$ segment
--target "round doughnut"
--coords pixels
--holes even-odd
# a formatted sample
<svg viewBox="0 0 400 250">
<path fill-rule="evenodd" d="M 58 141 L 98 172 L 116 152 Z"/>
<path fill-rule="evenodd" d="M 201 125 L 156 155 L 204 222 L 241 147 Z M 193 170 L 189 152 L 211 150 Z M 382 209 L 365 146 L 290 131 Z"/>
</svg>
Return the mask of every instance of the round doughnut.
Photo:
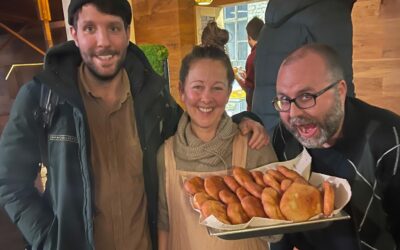
<svg viewBox="0 0 400 250">
<path fill-rule="evenodd" d="M 245 181 L 253 181 L 252 175 L 250 173 L 247 169 L 240 167 L 233 167 L 233 172 L 232 170 L 233 176 L 238 183 L 242 186 L 244 186 Z"/>
<path fill-rule="evenodd" d="M 198 209 L 200 209 L 202 204 L 206 201 L 208 200 L 212 200 L 213 198 L 206 193 L 204 192 L 197 192 L 193 197 L 193 206 Z"/>
<path fill-rule="evenodd" d="M 219 192 L 224 189 L 228 189 L 224 182 L 222 177 L 220 176 L 209 176 L 204 179 L 204 186 L 205 190 L 213 199 L 218 200 L 219 200 Z"/>
<path fill-rule="evenodd" d="M 233 176 L 231 176 L 227 175 L 229 176 L 223 176 L 223 179 L 225 183 L 231 191 L 236 192 L 237 188 L 241 187 L 240 186 L 238 182 L 237 182 Z"/>
<path fill-rule="evenodd" d="M 279 183 L 270 173 L 266 173 L 265 175 L 264 173 L 263 180 L 267 187 L 271 187 L 276 190 L 276 191 L 281 192 L 280 184 Z"/>
<path fill-rule="evenodd" d="M 262 203 L 264 210 L 264 211 L 269 218 L 274 219 L 285 220 L 285 218 L 281 212 L 279 206 L 280 196 L 278 192 L 274 189 L 270 187 L 268 187 L 263 190 L 261 198 Z"/>
<path fill-rule="evenodd" d="M 244 210 L 248 216 L 249 218 L 256 217 L 266 217 L 261 201 L 253 196 L 246 196 L 241 200 L 241 204 Z"/>
<path fill-rule="evenodd" d="M 276 169 L 287 178 L 288 178 L 294 181 L 296 178 L 301 177 L 303 177 L 300 174 L 293 170 L 287 168 L 287 167 L 280 165 L 279 167 L 278 165 Z"/>
<path fill-rule="evenodd" d="M 218 201 L 214 200 L 208 200 L 204 202 L 201 207 L 201 212 L 204 218 L 206 218 L 212 215 L 213 215 L 221 222 L 227 224 L 231 224 L 228 218 L 226 211 L 226 206 L 222 203 Z"/>
<path fill-rule="evenodd" d="M 283 194 L 280 203 L 280 209 L 282 213 L 288 220 L 296 221 L 303 221 L 307 220 L 316 215 L 322 213 L 322 197 L 320 191 L 315 187 L 310 185 L 306 185 L 294 182 L 290 186 Z"/>
<path fill-rule="evenodd" d="M 263 181 L 263 173 L 260 171 L 252 171 L 250 172 L 253 178 L 256 183 L 257 184 L 264 188 L 265 186 L 265 185 Z"/>
<path fill-rule="evenodd" d="M 240 202 L 238 198 L 235 194 L 230 191 L 226 189 L 224 189 L 219 192 L 219 197 L 222 202 L 226 204 L 233 203 L 238 203 Z"/>
<path fill-rule="evenodd" d="M 284 179 L 288 178 L 286 177 L 281 173 L 278 171 L 274 169 L 269 169 L 265 172 L 267 173 L 274 177 L 274 179 L 278 181 L 280 184 Z"/>
<path fill-rule="evenodd" d="M 333 186 L 327 181 L 324 181 L 322 186 L 323 188 L 323 214 L 326 216 L 330 216 L 333 212 L 334 208 L 335 194 Z"/>
<path fill-rule="evenodd" d="M 244 188 L 252 195 L 260 199 L 263 188 L 259 185 L 252 181 L 245 181 L 244 184 Z"/>
<path fill-rule="evenodd" d="M 240 200 L 244 200 L 242 199 L 248 196 L 250 196 L 250 194 L 244 187 L 240 187 L 236 190 L 236 194 L 239 199 Z"/>
<path fill-rule="evenodd" d="M 280 188 L 282 193 L 286 191 L 293 182 L 291 179 L 284 179 L 280 184 Z"/>
<path fill-rule="evenodd" d="M 186 180 L 184 183 L 184 187 L 187 192 L 192 195 L 193 195 L 199 192 L 205 192 L 204 184 L 204 180 L 200 177 L 198 176 L 196 176 Z"/>
<path fill-rule="evenodd" d="M 232 224 L 240 224 L 248 222 L 250 219 L 247 215 L 242 206 L 240 203 L 231 203 L 227 205 L 227 215 Z"/>
</svg>

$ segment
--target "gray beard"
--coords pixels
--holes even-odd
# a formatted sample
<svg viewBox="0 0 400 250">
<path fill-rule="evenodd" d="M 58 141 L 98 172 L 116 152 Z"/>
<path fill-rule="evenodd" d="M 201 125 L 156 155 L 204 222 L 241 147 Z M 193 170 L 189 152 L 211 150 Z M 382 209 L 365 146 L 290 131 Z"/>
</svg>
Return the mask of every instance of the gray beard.
<svg viewBox="0 0 400 250">
<path fill-rule="evenodd" d="M 323 120 L 323 122 L 319 122 L 314 119 L 307 117 L 302 116 L 291 118 L 289 122 L 289 126 L 284 125 L 302 145 L 307 148 L 321 148 L 338 130 L 340 126 L 344 113 L 340 99 L 339 95 L 337 92 L 335 98 L 335 103 L 326 114 Z M 312 123 L 316 125 L 320 129 L 320 133 L 318 136 L 310 138 L 303 138 L 297 130 L 294 124 L 307 124 Z"/>
</svg>

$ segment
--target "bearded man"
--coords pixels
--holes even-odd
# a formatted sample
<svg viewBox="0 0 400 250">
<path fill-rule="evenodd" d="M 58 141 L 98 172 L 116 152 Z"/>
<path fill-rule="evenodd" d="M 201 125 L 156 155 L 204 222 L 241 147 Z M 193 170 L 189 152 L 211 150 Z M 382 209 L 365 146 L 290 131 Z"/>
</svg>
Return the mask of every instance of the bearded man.
<svg viewBox="0 0 400 250">
<path fill-rule="evenodd" d="M 277 79 L 277 95 L 273 100 L 273 105 L 280 115 L 280 122 L 274 130 L 273 145 L 280 160 L 287 160 L 293 158 L 305 147 L 312 157 L 312 171 L 347 179 L 352 189 L 352 198 L 344 210 L 351 216 L 350 220 L 335 222 L 323 229 L 290 234 L 286 234 L 280 242 L 271 245 L 271 250 L 282 249 L 346 249 L 397 249 L 400 245 L 400 201 L 397 197 L 400 190 L 400 137 L 400 117 L 392 112 L 370 105 L 356 98 L 346 97 L 347 87 L 341 63 L 337 53 L 330 47 L 320 44 L 308 44 L 294 51 L 281 63 Z"/>
</svg>

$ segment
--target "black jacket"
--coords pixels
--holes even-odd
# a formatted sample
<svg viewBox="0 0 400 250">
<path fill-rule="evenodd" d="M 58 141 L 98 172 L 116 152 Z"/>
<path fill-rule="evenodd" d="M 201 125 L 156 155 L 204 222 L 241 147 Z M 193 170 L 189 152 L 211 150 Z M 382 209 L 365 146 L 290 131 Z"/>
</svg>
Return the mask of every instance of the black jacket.
<svg viewBox="0 0 400 250">
<path fill-rule="evenodd" d="M 90 146 L 90 137 L 85 110 L 77 84 L 77 70 L 81 62 L 78 48 L 71 41 L 52 48 L 47 54 L 45 60 L 45 69 L 30 82 L 22 87 L 12 108 L 9 121 L 2 135 L 0 143 L 0 202 L 33 248 L 56 249 L 93 249 L 93 203 L 94 191 L 91 179 Z M 125 66 L 130 81 L 140 142 L 143 152 L 143 169 L 148 206 L 148 215 L 153 246 L 157 247 L 157 205 L 158 179 L 156 169 L 156 154 L 159 146 L 174 132 L 181 112 L 166 90 L 165 81 L 154 72 L 143 53 L 133 44 L 129 44 Z M 52 123 L 47 132 L 48 158 L 48 179 L 45 192 L 42 197 L 33 186 L 40 161 L 39 139 L 42 130 L 34 114 L 39 106 L 41 84 L 44 84 L 60 97 Z"/>
<path fill-rule="evenodd" d="M 326 229 L 301 233 L 285 235 L 284 239 L 280 242 L 272 245 L 272 250 L 293 249 L 293 244 L 297 245 L 299 249 L 382 249 L 395 249 L 400 247 L 400 200 L 398 196 L 400 192 L 400 117 L 393 113 L 367 104 L 357 99 L 348 97 L 346 101 L 345 114 L 343 129 L 343 136 L 333 147 L 324 149 L 307 149 L 312 157 L 312 170 L 326 174 L 346 178 L 350 183 L 352 190 L 352 196 L 346 210 L 352 217 L 350 223 L 334 223 Z M 281 123 L 276 127 L 273 139 L 273 144 L 279 159 L 284 160 L 295 157 L 303 148 Z M 320 238 L 325 238 L 321 243 Z"/>
<path fill-rule="evenodd" d="M 272 128 L 277 124 L 279 119 L 278 114 L 273 107 L 271 103 L 272 99 L 276 96 L 276 78 L 281 63 L 286 56 L 291 52 L 305 44 L 317 42 L 326 44 L 336 49 L 341 57 L 345 72 L 345 78 L 348 88 L 348 95 L 353 97 L 354 93 L 352 62 L 352 28 L 351 13 L 354 0 L 270 0 L 267 7 L 265 15 L 265 24 L 262 29 L 259 36 L 257 46 L 257 51 L 255 63 L 255 88 L 253 96 L 253 102 L 252 111 L 261 118 L 266 128 L 272 132 Z"/>
</svg>

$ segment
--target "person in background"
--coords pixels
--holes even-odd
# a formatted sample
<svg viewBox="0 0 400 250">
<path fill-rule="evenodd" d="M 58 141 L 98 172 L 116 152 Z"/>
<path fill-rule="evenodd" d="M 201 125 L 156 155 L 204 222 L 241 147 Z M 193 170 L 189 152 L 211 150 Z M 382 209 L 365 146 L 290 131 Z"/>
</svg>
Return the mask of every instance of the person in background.
<svg viewBox="0 0 400 250">
<path fill-rule="evenodd" d="M 263 26 L 264 22 L 258 17 L 254 17 L 247 23 L 246 29 L 248 37 L 248 43 L 251 49 L 251 52 L 247 58 L 245 68 L 245 72 L 242 71 L 235 75 L 235 77 L 239 84 L 246 93 L 247 111 L 251 111 L 253 94 L 255 87 L 255 68 L 256 48 L 258 37 Z"/>
<path fill-rule="evenodd" d="M 265 13 L 265 24 L 259 35 L 257 47 L 257 52 L 255 66 L 255 81 L 256 81 L 252 105 L 252 111 L 260 117 L 269 133 L 273 134 L 273 128 L 279 123 L 279 115 L 270 103 L 276 92 L 276 79 L 279 67 L 286 56 L 291 52 L 305 44 L 317 42 L 327 44 L 335 49 L 339 53 L 342 64 L 344 68 L 345 79 L 347 84 L 347 95 L 351 96 L 355 95 L 353 80 L 352 55 L 353 47 L 352 10 L 355 0 L 333 0 L 329 1 L 321 0 L 292 0 L 288 1 L 276 0 L 269 0 Z"/>
<path fill-rule="evenodd" d="M 225 45 L 228 43 L 229 39 L 229 33 L 227 30 L 219 28 L 216 22 L 214 21 L 209 21 L 204 29 L 203 29 L 201 37 L 201 44 L 203 45 L 214 46 L 224 51 L 226 50 Z"/>
<path fill-rule="evenodd" d="M 305 147 L 312 157 L 312 171 L 346 179 L 351 186 L 352 196 L 344 211 L 350 215 L 351 219 L 333 223 L 326 228 L 298 233 L 286 234 L 280 242 L 271 245 L 271 249 L 278 250 L 298 248 L 305 249 L 335 250 L 340 249 L 398 249 L 400 245 L 400 200 L 397 196 L 400 192 L 400 117 L 392 112 L 370 105 L 354 97 L 348 97 L 344 71 L 338 54 L 329 46 L 321 44 L 310 44 L 301 47 L 290 54 L 282 63 L 278 72 L 276 96 L 273 100 L 274 107 L 279 112 L 281 121 L 275 129 L 273 137 L 273 145 L 280 161 L 293 158 Z"/>
<path fill-rule="evenodd" d="M 142 51 L 135 45 L 129 42 L 132 13 L 128 0 L 71 0 L 68 10 L 70 30 L 74 40 L 53 47 L 46 53 L 44 69 L 20 90 L 11 111 L 10 118 L 3 132 L 0 142 L 0 203 L 20 230 L 33 249 L 83 250 L 88 249 L 157 249 L 158 178 L 156 164 L 157 150 L 166 138 L 174 134 L 180 116 L 182 112 L 168 93 L 165 80 L 155 73 Z M 266 144 L 267 138 L 261 125 L 247 119 L 239 126 L 245 131 L 252 130 L 254 137 L 249 141 L 250 147 L 258 147 Z M 46 124 L 44 118 L 52 110 L 40 105 L 42 94 L 47 89 L 59 99 L 58 104 L 48 102 L 54 106 L 54 117 Z M 39 162 L 45 162 L 47 167 L 47 180 L 45 193 L 41 194 L 34 187 L 34 181 L 37 176 Z M 42 123 L 47 125 L 45 130 Z"/>
<path fill-rule="evenodd" d="M 202 46 L 196 46 L 182 61 L 180 72 L 180 82 L 179 87 L 181 100 L 185 104 L 186 110 L 179 122 L 176 134 L 165 142 L 160 148 L 157 158 L 160 188 L 159 197 L 159 250 L 172 249 L 176 250 L 197 249 L 220 250 L 227 249 L 264 249 L 268 249 L 267 242 L 257 238 L 229 241 L 209 236 L 206 227 L 199 224 L 199 214 L 192 209 L 187 195 L 183 187 L 183 178 L 193 176 L 220 175 L 224 174 L 235 165 L 250 169 L 276 161 L 275 153 L 270 145 L 265 146 L 258 150 L 248 148 L 247 138 L 240 134 L 237 126 L 225 112 L 225 106 L 229 99 L 234 78 L 233 70 L 229 58 L 221 48 L 206 44 Z"/>
</svg>

